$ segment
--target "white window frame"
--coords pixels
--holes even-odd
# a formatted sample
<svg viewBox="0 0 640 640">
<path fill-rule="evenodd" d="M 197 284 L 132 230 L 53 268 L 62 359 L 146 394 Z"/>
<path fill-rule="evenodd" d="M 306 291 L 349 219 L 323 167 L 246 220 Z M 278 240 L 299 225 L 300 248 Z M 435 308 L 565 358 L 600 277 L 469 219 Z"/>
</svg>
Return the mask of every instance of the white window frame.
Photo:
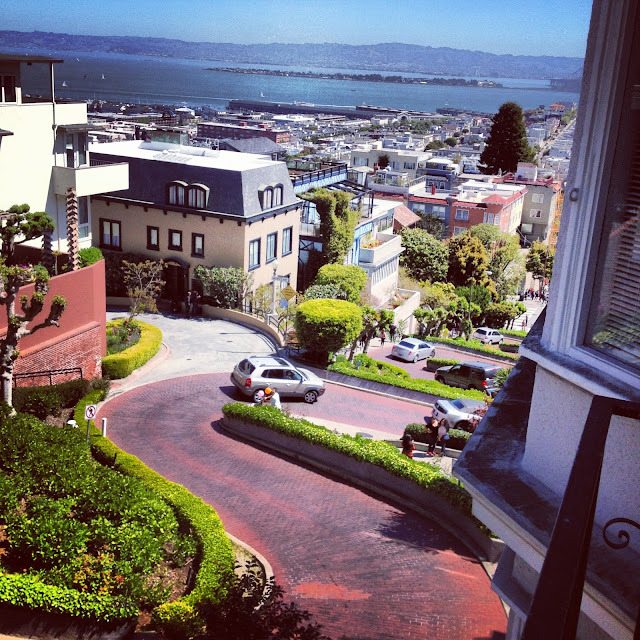
<svg viewBox="0 0 640 640">
<path fill-rule="evenodd" d="M 248 260 L 248 269 L 250 270 L 255 269 L 260 267 L 260 239 L 256 239 L 249 241 Z"/>
<path fill-rule="evenodd" d="M 460 227 L 454 226 L 453 235 L 456 236 L 462 235 L 468 229 L 465 227 Z"/>
<path fill-rule="evenodd" d="M 540 344 L 522 347 L 521 353 L 550 371 L 555 372 L 591 393 L 611 395 L 611 388 L 627 388 L 629 397 L 640 397 L 640 372 L 590 348 L 585 342 L 587 319 L 592 299 L 598 250 L 600 245 L 607 194 L 612 177 L 612 163 L 620 120 L 629 62 L 631 58 L 631 42 L 637 13 L 640 9 L 634 0 L 622 0 L 618 3 L 594 2 L 591 24 L 603 27 L 590 29 L 581 95 L 581 108 L 577 118 L 560 230 L 565 245 L 554 264 L 554 277 L 550 292 L 551 298 Z M 598 376 L 584 375 L 582 371 L 595 371 Z"/>
<path fill-rule="evenodd" d="M 206 185 L 197 184 L 192 184 L 187 187 L 186 201 L 188 206 L 192 208 L 205 209 L 208 203 L 209 189 Z"/>
<path fill-rule="evenodd" d="M 544 194 L 540 193 L 532 193 L 532 203 L 541 204 L 544 202 Z"/>
<path fill-rule="evenodd" d="M 185 206 L 187 183 L 179 180 L 170 182 L 167 186 L 167 203 L 178 206 Z"/>
<path fill-rule="evenodd" d="M 470 220 L 469 219 L 469 210 L 467 209 L 456 209 L 455 218 L 455 220 L 466 221 Z"/>
<path fill-rule="evenodd" d="M 267 235 L 266 242 L 266 263 L 274 261 L 277 257 L 277 239 L 278 233 L 274 232 Z"/>
<path fill-rule="evenodd" d="M 282 246 L 281 255 L 283 256 L 288 255 L 292 253 L 292 249 L 293 227 L 288 227 L 283 229 L 282 238 Z"/>
</svg>

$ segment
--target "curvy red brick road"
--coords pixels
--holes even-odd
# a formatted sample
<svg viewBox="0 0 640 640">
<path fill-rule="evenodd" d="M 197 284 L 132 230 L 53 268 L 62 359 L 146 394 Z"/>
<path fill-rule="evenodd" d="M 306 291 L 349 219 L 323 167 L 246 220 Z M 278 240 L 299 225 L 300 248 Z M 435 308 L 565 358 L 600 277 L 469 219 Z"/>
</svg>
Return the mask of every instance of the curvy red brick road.
<svg viewBox="0 0 640 640">
<path fill-rule="evenodd" d="M 373 640 L 409 638 L 483 640 L 504 638 L 507 619 L 482 567 L 461 543 L 434 522 L 387 503 L 353 487 L 223 434 L 217 425 L 223 403 L 237 398 L 226 373 L 186 377 L 139 387 L 108 402 L 98 417 L 109 417 L 109 434 L 113 441 L 173 481 L 179 482 L 214 506 L 222 518 L 227 530 L 263 553 L 272 564 L 278 581 L 285 589 L 287 597 L 309 610 L 333 640 Z M 381 408 L 387 398 L 369 395 Z"/>
</svg>

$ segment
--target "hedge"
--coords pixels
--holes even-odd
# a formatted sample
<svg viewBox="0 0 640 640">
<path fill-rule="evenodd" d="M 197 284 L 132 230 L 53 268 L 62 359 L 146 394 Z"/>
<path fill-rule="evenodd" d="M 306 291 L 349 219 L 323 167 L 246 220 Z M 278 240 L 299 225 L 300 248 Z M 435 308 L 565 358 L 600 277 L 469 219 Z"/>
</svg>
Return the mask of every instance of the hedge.
<svg viewBox="0 0 640 640">
<path fill-rule="evenodd" d="M 358 460 L 378 466 L 395 475 L 412 481 L 450 503 L 480 526 L 471 513 L 472 500 L 470 494 L 454 479 L 447 476 L 439 469 L 431 465 L 416 462 L 400 454 L 396 447 L 384 441 L 376 441 L 357 436 L 340 435 L 302 419 L 292 417 L 273 407 L 268 406 L 258 407 L 241 403 L 230 403 L 223 406 L 224 417 L 240 420 L 322 446 L 349 456 Z"/>
<path fill-rule="evenodd" d="M 19 607 L 39 610 L 51 613 L 64 614 L 78 618 L 109 622 L 122 622 L 136 618 L 139 612 L 136 604 L 131 602 L 105 595 L 82 593 L 76 590 L 45 584 L 32 574 L 12 574 L 0 572 L 0 602 Z"/>
<path fill-rule="evenodd" d="M 469 432 L 457 429 L 450 429 L 448 433 L 450 437 L 447 443 L 447 448 L 458 450 L 462 450 L 468 441 L 472 434 Z M 405 433 L 410 433 L 415 441 L 427 444 L 430 442 L 425 428 L 425 424 L 421 423 L 409 423 L 405 429 Z"/>
<path fill-rule="evenodd" d="M 197 613 L 197 605 L 201 602 L 217 603 L 223 600 L 233 579 L 235 560 L 232 544 L 226 535 L 221 521 L 215 510 L 183 487 L 166 479 L 148 467 L 137 458 L 121 450 L 109 440 L 103 437 L 92 421 L 90 442 L 93 455 L 100 462 L 127 475 L 138 478 L 144 485 L 153 490 L 173 508 L 180 522 L 190 527 L 199 544 L 201 558 L 193 589 L 189 594 L 173 602 L 160 605 L 153 612 L 153 620 L 171 634 L 190 635 L 194 630 L 201 629 L 203 623 Z M 102 399 L 103 393 L 95 390 L 84 397 L 76 407 L 74 417 L 79 424 L 83 424 L 85 407 Z"/>
<path fill-rule="evenodd" d="M 500 332 L 504 335 L 515 337 L 524 338 L 528 335 L 526 331 L 516 330 L 511 330 L 501 329 Z"/>
<path fill-rule="evenodd" d="M 459 363 L 460 361 L 455 359 L 437 358 L 429 358 L 427 362 L 427 366 L 434 368 L 434 370 L 443 366 L 452 366 Z"/>
<path fill-rule="evenodd" d="M 162 334 L 161 330 L 154 326 L 140 321 L 135 321 L 140 325 L 141 331 L 141 335 L 139 341 L 134 345 L 119 353 L 107 356 L 102 359 L 102 366 L 103 376 L 113 379 L 119 379 L 127 377 L 136 369 L 142 366 L 154 356 L 159 350 L 162 340 Z M 118 320 L 107 322 L 107 330 L 121 322 Z"/>
<path fill-rule="evenodd" d="M 448 338 L 434 337 L 430 336 L 424 339 L 430 342 L 448 344 L 452 346 L 461 348 L 500 358 L 503 358 L 513 360 L 518 360 L 519 355 L 517 354 L 498 351 L 494 348 L 486 346 L 478 340 L 474 339 L 466 340 L 461 337 L 452 339 Z"/>
<path fill-rule="evenodd" d="M 13 407 L 19 413 L 27 413 L 43 419 L 51 415 L 59 415 L 62 408 L 72 407 L 87 393 L 91 386 L 91 381 L 84 379 L 78 379 L 55 385 L 47 385 L 32 387 L 18 387 L 13 390 Z"/>
<path fill-rule="evenodd" d="M 479 390 L 465 390 L 449 386 L 434 380 L 420 379 L 405 377 L 407 372 L 402 369 L 404 376 L 395 374 L 389 370 L 399 368 L 376 360 L 362 354 L 355 357 L 354 362 L 361 361 L 375 363 L 375 367 L 367 366 L 357 369 L 355 365 L 347 361 L 340 360 L 329 366 L 327 370 L 337 373 L 387 384 L 397 387 L 414 390 L 435 396 L 449 399 L 466 398 L 481 400 L 485 400 L 485 395 Z"/>
</svg>

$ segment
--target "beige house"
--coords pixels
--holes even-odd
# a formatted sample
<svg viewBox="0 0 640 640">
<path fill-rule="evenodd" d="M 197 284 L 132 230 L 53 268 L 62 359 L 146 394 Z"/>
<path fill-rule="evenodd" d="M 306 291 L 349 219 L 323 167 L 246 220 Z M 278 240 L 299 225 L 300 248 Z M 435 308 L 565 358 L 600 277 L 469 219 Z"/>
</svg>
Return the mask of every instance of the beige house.
<svg viewBox="0 0 640 640">
<path fill-rule="evenodd" d="M 130 187 L 126 190 L 99 196 L 92 200 L 94 244 L 105 251 L 130 252 L 165 261 L 165 298 L 178 298 L 195 285 L 192 272 L 196 266 L 238 267 L 253 275 L 253 287 L 272 282 L 276 265 L 280 287 L 287 282 L 296 288 L 300 213 L 300 202 L 295 195 L 286 165 L 261 156 L 154 142 L 127 141 L 92 145 L 92 163 L 101 164 L 128 162 L 130 167 Z"/>
</svg>

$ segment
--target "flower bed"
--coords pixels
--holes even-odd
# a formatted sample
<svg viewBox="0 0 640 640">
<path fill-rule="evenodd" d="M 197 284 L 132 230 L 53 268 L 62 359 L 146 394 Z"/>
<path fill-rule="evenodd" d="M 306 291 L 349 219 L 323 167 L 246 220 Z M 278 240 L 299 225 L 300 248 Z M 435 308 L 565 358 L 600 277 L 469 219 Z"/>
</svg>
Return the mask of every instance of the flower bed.
<svg viewBox="0 0 640 640">
<path fill-rule="evenodd" d="M 411 378 L 406 371 L 393 365 L 375 360 L 363 354 L 354 357 L 354 363 L 349 362 L 346 358 L 340 359 L 326 369 L 330 371 L 359 378 L 383 383 L 398 387 L 422 392 L 426 394 L 449 399 L 462 398 L 468 398 L 480 400 L 484 400 L 485 396 L 482 392 L 475 390 L 465 390 L 453 387 L 431 380 Z M 358 362 L 361 362 L 360 368 L 356 367 Z"/>
<path fill-rule="evenodd" d="M 153 325 L 138 321 L 141 332 L 139 341 L 134 345 L 117 354 L 105 356 L 102 360 L 103 375 L 112 379 L 120 379 L 126 377 L 149 360 L 159 351 L 162 341 L 162 331 Z M 117 320 L 107 323 L 107 332 L 121 325 L 123 321 Z"/>
</svg>

